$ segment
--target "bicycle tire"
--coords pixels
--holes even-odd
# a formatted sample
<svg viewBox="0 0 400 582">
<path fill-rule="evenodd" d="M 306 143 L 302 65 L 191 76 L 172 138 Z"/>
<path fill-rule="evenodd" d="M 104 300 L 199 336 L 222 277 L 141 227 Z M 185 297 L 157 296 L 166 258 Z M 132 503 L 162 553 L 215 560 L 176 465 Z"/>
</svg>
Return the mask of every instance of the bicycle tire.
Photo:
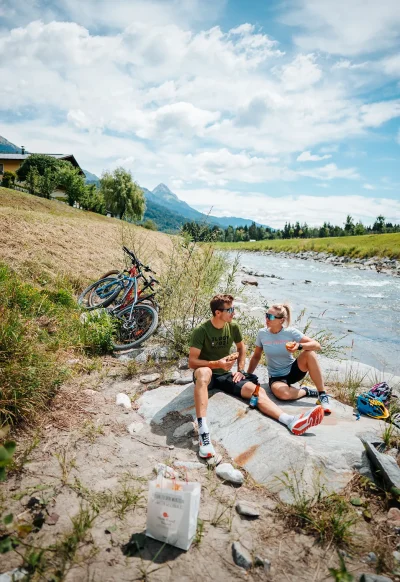
<svg viewBox="0 0 400 582">
<path fill-rule="evenodd" d="M 115 299 L 121 291 L 122 287 L 121 285 L 117 285 L 114 292 L 110 291 L 103 298 L 101 295 L 96 293 L 96 288 L 107 283 L 114 284 L 118 282 L 117 278 L 107 277 L 98 280 L 85 289 L 78 298 L 78 305 L 79 305 L 89 311 L 103 307 L 109 306 Z M 94 300 L 97 295 L 98 301 Z"/>
<path fill-rule="evenodd" d="M 133 306 L 128 306 L 113 316 L 118 320 L 119 327 L 116 331 L 116 341 L 113 340 L 113 347 L 115 351 L 119 351 L 131 349 L 139 346 L 155 332 L 158 324 L 158 313 L 152 306 L 142 303 L 138 303 Z M 142 326 L 142 329 L 138 329 L 137 325 Z M 137 335 L 142 331 L 141 335 Z M 127 320 L 124 322 L 124 317 Z"/>
</svg>

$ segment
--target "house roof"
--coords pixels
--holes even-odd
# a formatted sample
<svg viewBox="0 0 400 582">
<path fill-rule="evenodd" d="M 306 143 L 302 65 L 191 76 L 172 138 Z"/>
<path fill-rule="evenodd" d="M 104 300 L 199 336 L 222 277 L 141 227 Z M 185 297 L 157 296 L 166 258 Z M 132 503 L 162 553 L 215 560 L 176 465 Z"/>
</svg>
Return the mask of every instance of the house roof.
<svg viewBox="0 0 400 582">
<path fill-rule="evenodd" d="M 75 158 L 72 154 L 60 154 L 46 153 L 41 155 L 46 155 L 70 162 L 73 166 L 79 169 L 81 174 L 84 175 L 84 173 L 82 169 L 79 165 Z M 28 158 L 32 153 L 23 154 L 15 153 L 0 153 L 0 160 L 24 160 Z"/>
</svg>

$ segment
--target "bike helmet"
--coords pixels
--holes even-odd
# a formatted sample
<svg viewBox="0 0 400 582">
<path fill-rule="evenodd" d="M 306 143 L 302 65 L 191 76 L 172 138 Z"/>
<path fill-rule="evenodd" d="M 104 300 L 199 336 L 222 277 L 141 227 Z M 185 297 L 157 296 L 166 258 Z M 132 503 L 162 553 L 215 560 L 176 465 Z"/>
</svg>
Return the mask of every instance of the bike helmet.
<svg viewBox="0 0 400 582">
<path fill-rule="evenodd" d="M 368 393 L 363 393 L 357 397 L 357 403 L 356 407 L 360 413 L 377 419 L 387 419 L 389 416 L 389 412 L 386 408 L 382 401 L 378 400 Z"/>
</svg>

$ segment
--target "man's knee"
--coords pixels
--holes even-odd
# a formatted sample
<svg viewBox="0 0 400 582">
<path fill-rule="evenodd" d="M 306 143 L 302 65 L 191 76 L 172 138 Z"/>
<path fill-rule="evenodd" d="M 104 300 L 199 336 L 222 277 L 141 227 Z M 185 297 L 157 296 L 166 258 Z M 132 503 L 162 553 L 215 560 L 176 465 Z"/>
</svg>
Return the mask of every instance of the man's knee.
<svg viewBox="0 0 400 582">
<path fill-rule="evenodd" d="M 194 376 L 196 389 L 197 388 L 206 385 L 207 387 L 211 380 L 212 374 L 211 369 L 207 367 L 201 367 L 203 368 L 198 368 L 195 372 Z"/>
<path fill-rule="evenodd" d="M 271 389 L 272 393 L 276 396 L 275 397 L 281 400 L 290 400 L 291 398 L 289 394 L 287 392 L 287 385 L 281 385 L 277 386 L 274 384 L 272 384 Z"/>
</svg>

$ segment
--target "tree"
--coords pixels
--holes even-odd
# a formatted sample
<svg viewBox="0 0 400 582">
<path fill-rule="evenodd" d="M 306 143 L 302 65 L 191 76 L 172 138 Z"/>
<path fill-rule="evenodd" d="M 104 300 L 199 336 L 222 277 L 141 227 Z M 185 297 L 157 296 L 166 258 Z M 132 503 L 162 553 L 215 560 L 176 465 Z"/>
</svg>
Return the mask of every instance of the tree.
<svg viewBox="0 0 400 582">
<path fill-rule="evenodd" d="M 38 186 L 39 190 L 43 197 L 50 199 L 51 195 L 54 191 L 57 185 L 58 185 L 59 171 L 54 169 L 49 166 L 45 168 L 43 176 L 39 176 L 38 182 Z M 31 170 L 33 167 L 31 165 Z"/>
<path fill-rule="evenodd" d="M 255 240 L 257 240 L 257 228 L 255 222 L 254 223 L 253 221 L 248 230 L 249 238 Z"/>
<path fill-rule="evenodd" d="M 77 202 L 79 203 L 83 197 L 85 192 L 85 187 L 84 178 L 80 175 L 79 170 L 68 163 L 62 165 L 58 173 L 58 186 L 60 186 L 64 189 L 68 199 L 68 203 L 71 207 Z"/>
<path fill-rule="evenodd" d="M 37 194 L 39 188 L 39 184 L 40 176 L 38 170 L 33 166 L 31 167 L 30 167 L 28 172 L 26 176 L 26 182 L 28 187 L 29 193 L 34 195 Z"/>
<path fill-rule="evenodd" d="M 384 233 L 386 229 L 385 224 L 385 218 L 383 215 L 379 215 L 376 219 L 376 220 L 373 226 L 373 231 L 377 232 L 378 233 Z"/>
<path fill-rule="evenodd" d="M 44 154 L 31 154 L 22 164 L 16 172 L 19 181 L 26 181 L 29 171 L 33 166 L 37 171 L 40 176 L 44 176 L 45 172 L 48 168 L 52 170 L 53 174 L 57 173 L 60 166 L 64 164 L 71 165 L 70 163 Z"/>
<path fill-rule="evenodd" d="M 356 235 L 364 235 L 365 233 L 365 228 L 361 221 L 360 221 L 356 223 L 354 233 Z"/>
<path fill-rule="evenodd" d="M 103 196 L 99 190 L 97 189 L 95 184 L 89 184 L 91 185 L 86 185 L 82 196 L 79 203 L 82 209 L 105 215 L 106 214 L 106 210 Z"/>
<path fill-rule="evenodd" d="M 1 185 L 6 188 L 13 188 L 15 184 L 16 178 L 16 173 L 15 173 L 11 171 L 5 171 L 2 180 Z"/>
<path fill-rule="evenodd" d="M 104 172 L 100 181 L 101 185 L 101 191 L 104 197 L 107 210 L 114 215 L 118 215 L 121 219 L 126 218 L 134 220 L 141 220 L 145 210 L 145 200 L 143 192 L 138 185 L 132 179 L 131 173 L 120 167 L 111 172 Z"/>
<path fill-rule="evenodd" d="M 346 221 L 344 227 L 345 233 L 348 235 L 353 235 L 355 227 L 353 219 L 350 215 L 347 215 Z"/>
</svg>

